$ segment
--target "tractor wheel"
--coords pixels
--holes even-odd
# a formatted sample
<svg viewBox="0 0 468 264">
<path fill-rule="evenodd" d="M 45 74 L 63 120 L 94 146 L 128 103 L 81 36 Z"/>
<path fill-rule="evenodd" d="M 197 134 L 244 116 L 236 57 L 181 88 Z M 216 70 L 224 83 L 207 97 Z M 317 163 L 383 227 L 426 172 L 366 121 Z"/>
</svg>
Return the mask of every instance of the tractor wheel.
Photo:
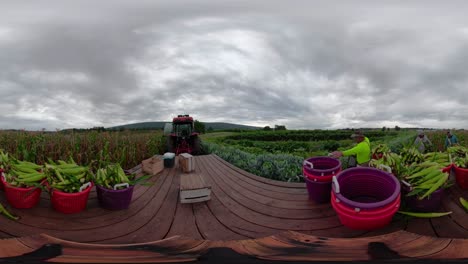
<svg viewBox="0 0 468 264">
<path fill-rule="evenodd" d="M 193 148 L 192 152 L 194 155 L 198 155 L 201 154 L 201 142 L 199 137 L 197 136 L 193 138 Z"/>
<path fill-rule="evenodd" d="M 166 144 L 166 152 L 169 152 L 174 153 L 174 141 L 172 137 L 168 136 L 167 135 Z"/>
</svg>

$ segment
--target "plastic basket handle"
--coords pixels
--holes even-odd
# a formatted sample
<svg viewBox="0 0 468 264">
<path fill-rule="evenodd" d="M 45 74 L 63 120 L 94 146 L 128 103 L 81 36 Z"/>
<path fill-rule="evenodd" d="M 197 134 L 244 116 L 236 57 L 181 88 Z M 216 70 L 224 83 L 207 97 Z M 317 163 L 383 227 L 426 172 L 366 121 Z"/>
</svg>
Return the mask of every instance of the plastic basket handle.
<svg viewBox="0 0 468 264">
<path fill-rule="evenodd" d="M 388 166 L 383 164 L 379 164 L 378 166 L 380 169 L 384 169 L 387 170 L 388 173 L 392 173 L 392 169 Z"/>
<path fill-rule="evenodd" d="M 127 183 L 120 183 L 122 184 L 118 184 L 114 185 L 114 190 L 117 190 L 118 186 L 119 187 L 125 186 L 127 189 L 129 186 L 129 184 Z"/>
<path fill-rule="evenodd" d="M 307 165 L 311 168 L 313 169 L 313 164 L 310 162 L 306 160 L 303 162 L 303 165 Z"/>
<path fill-rule="evenodd" d="M 333 183 L 335 187 L 335 191 L 336 193 L 340 193 L 340 189 L 339 184 L 337 180 L 336 176 L 332 176 L 332 183 Z"/>
<path fill-rule="evenodd" d="M 401 180 L 401 184 L 402 183 L 408 187 L 410 188 L 411 191 L 413 189 L 410 183 L 406 182 L 405 180 Z"/>
<path fill-rule="evenodd" d="M 91 182 L 88 182 L 84 184 L 80 187 L 79 192 L 81 192 L 87 188 L 91 186 Z"/>
</svg>

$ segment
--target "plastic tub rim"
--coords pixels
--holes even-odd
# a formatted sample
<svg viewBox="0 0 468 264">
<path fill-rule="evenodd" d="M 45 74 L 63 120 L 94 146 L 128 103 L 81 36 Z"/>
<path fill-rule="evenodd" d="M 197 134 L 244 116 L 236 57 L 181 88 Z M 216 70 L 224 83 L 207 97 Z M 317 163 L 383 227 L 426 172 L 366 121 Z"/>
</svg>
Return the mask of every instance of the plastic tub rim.
<svg viewBox="0 0 468 264">
<path fill-rule="evenodd" d="M 320 174 L 322 176 L 327 176 L 327 174 L 337 174 L 341 168 L 341 162 L 340 160 L 329 157 L 323 156 L 317 156 L 319 157 L 314 157 L 308 158 L 303 161 L 303 168 L 309 172 L 310 173 L 316 172 Z M 305 163 L 306 161 L 312 163 L 313 165 L 313 161 L 317 161 L 318 160 L 328 160 L 339 163 L 334 167 L 329 169 L 316 169 L 308 167 Z"/>
<path fill-rule="evenodd" d="M 400 192 L 401 187 L 399 180 L 396 179 L 396 177 L 389 173 L 375 168 L 367 167 L 355 167 L 351 168 L 341 171 L 336 177 L 338 182 L 340 176 L 347 173 L 351 173 L 355 171 L 363 170 L 369 170 L 388 175 L 392 180 L 395 184 L 395 189 L 390 197 L 382 201 L 374 203 L 364 203 L 353 201 L 345 197 L 340 193 L 336 192 L 335 184 L 332 183 L 332 190 L 335 194 L 338 199 L 346 204 L 351 207 L 363 209 L 370 209 L 381 208 L 395 200 Z"/>
<path fill-rule="evenodd" d="M 119 193 L 127 191 L 130 189 L 134 188 L 134 185 L 129 185 L 129 187 L 119 190 L 115 190 L 106 188 L 100 185 L 96 184 L 95 186 L 100 189 L 103 190 L 107 191 L 108 192 L 115 193 Z"/>
<path fill-rule="evenodd" d="M 68 193 L 64 192 L 54 188 L 51 188 L 51 190 L 50 194 L 53 195 L 54 192 L 56 192 L 60 194 L 61 196 L 74 197 L 78 196 L 84 193 L 90 192 L 94 184 L 92 181 L 90 181 L 91 185 L 87 188 L 80 192 Z"/>
</svg>

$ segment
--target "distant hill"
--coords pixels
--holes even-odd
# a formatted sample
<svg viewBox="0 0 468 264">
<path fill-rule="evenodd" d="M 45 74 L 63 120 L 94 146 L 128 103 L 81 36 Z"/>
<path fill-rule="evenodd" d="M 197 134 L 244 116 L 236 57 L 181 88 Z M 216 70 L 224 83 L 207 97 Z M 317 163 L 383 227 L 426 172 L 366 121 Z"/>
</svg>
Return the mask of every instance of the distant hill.
<svg viewBox="0 0 468 264">
<path fill-rule="evenodd" d="M 171 122 L 163 122 L 160 121 L 156 122 L 144 122 L 117 126 L 106 128 L 109 129 L 117 129 L 115 130 L 124 129 L 164 129 L 165 124 Z M 208 129 L 211 127 L 214 130 L 230 130 L 234 129 L 251 130 L 261 129 L 261 127 L 257 127 L 237 124 L 230 123 L 216 122 L 202 122 L 205 124 L 205 128 Z"/>
</svg>

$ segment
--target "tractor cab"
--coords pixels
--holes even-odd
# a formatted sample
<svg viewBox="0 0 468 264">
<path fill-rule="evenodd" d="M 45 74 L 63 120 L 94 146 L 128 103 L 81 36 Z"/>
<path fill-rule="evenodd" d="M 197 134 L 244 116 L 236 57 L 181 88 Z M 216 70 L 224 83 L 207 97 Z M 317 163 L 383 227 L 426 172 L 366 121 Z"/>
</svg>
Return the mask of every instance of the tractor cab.
<svg viewBox="0 0 468 264">
<path fill-rule="evenodd" d="M 173 118 L 172 127 L 171 131 L 167 137 L 167 151 L 176 153 L 176 155 L 183 153 L 198 154 L 200 147 L 200 140 L 197 133 L 194 129 L 194 123 L 193 118 L 188 115 L 179 115 Z"/>
</svg>

